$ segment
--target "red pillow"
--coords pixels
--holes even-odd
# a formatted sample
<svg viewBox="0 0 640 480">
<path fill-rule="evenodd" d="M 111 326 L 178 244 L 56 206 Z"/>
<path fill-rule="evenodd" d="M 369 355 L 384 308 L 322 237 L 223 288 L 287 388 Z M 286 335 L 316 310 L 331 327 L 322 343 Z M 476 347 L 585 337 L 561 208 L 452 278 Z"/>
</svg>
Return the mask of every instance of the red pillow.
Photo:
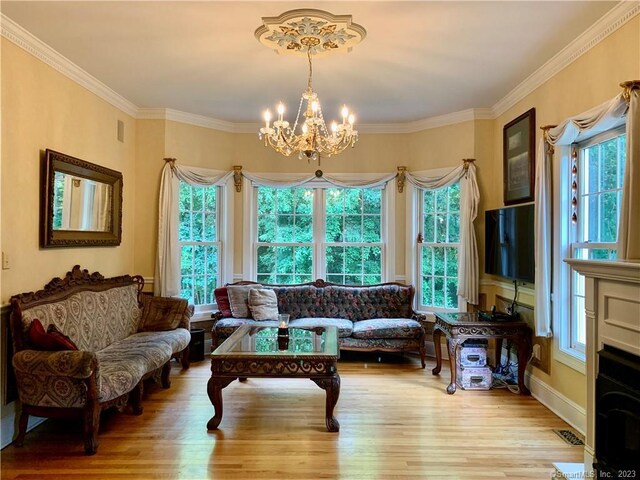
<svg viewBox="0 0 640 480">
<path fill-rule="evenodd" d="M 231 311 L 230 304 L 228 296 L 227 287 L 221 287 L 214 290 L 214 294 L 218 308 L 218 309 L 222 314 L 224 318 L 231 317 L 233 316 Z"/>
<path fill-rule="evenodd" d="M 71 339 L 59 331 L 53 324 L 49 325 L 47 333 L 45 331 L 43 325 L 38 319 L 34 319 L 31 323 L 28 330 L 29 341 L 33 347 L 39 350 L 51 351 L 70 350 L 79 350 Z"/>
</svg>

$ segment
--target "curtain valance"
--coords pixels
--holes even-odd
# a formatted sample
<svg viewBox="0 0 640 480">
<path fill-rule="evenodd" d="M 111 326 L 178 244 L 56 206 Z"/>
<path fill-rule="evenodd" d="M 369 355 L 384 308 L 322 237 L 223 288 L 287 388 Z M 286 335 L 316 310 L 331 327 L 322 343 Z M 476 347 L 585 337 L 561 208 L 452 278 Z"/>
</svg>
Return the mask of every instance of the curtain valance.
<svg viewBox="0 0 640 480">
<path fill-rule="evenodd" d="M 326 182 L 334 186 L 342 188 L 385 188 L 386 184 L 398 176 L 396 172 L 385 174 L 372 179 L 362 179 L 362 174 L 325 174 L 320 171 L 321 175 L 313 174 L 289 175 L 262 173 L 252 173 L 243 170 L 242 175 L 257 186 L 264 186 L 276 188 L 292 188 L 299 187 L 311 184 L 315 182 Z"/>
</svg>

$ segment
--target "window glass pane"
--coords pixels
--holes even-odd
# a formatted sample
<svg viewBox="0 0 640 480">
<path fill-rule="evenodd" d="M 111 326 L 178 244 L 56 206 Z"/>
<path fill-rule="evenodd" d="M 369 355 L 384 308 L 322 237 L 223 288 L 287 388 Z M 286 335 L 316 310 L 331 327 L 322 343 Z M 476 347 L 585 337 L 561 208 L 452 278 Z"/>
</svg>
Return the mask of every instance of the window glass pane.
<svg viewBox="0 0 640 480">
<path fill-rule="evenodd" d="M 363 242 L 381 242 L 381 217 L 378 215 L 374 216 L 365 216 L 363 220 Z"/>
<path fill-rule="evenodd" d="M 460 188 L 459 183 L 456 184 L 449 187 L 449 211 L 456 212 L 460 211 Z"/>
<path fill-rule="evenodd" d="M 617 184 L 618 188 L 622 188 L 623 183 L 624 173 L 626 162 L 626 135 L 622 135 L 619 139 L 619 144 L 618 148 L 619 148 L 620 161 L 618 165 L 618 179 Z"/>
<path fill-rule="evenodd" d="M 336 215 L 327 215 L 326 224 L 326 242 L 342 242 L 343 240 L 342 231 L 343 233 L 343 221 L 344 217 Z"/>
<path fill-rule="evenodd" d="M 424 199 L 423 204 L 424 212 L 425 214 L 429 214 L 434 213 L 435 209 L 435 195 L 434 191 L 428 190 L 429 191 L 424 191 Z"/>
<path fill-rule="evenodd" d="M 189 211 L 179 212 L 179 241 L 187 241 L 191 240 L 191 214 Z"/>
<path fill-rule="evenodd" d="M 259 283 L 266 284 L 275 284 L 276 282 L 275 275 L 271 274 L 258 274 L 257 276 L 257 280 Z"/>
<path fill-rule="evenodd" d="M 349 215 L 345 217 L 345 227 L 344 236 L 345 242 L 362 242 L 362 216 Z"/>
<path fill-rule="evenodd" d="M 326 210 L 327 214 L 344 214 L 344 189 L 328 189 L 326 193 Z"/>
<path fill-rule="evenodd" d="M 381 247 L 363 247 L 362 251 L 363 253 L 364 264 L 363 273 L 368 274 L 377 274 L 376 278 L 380 278 L 381 271 L 382 267 Z"/>
<path fill-rule="evenodd" d="M 216 213 L 205 213 L 204 238 L 205 241 L 209 241 L 214 242 L 217 240 L 216 235 L 217 234 L 216 229 Z"/>
<path fill-rule="evenodd" d="M 450 277 L 457 277 L 458 267 L 458 248 L 454 247 L 445 247 L 446 261 L 446 275 Z"/>
<path fill-rule="evenodd" d="M 293 213 L 294 209 L 293 207 L 294 203 L 294 193 L 293 189 L 276 189 L 275 196 L 276 194 L 276 214 L 289 214 Z"/>
<path fill-rule="evenodd" d="M 295 273 L 309 275 L 312 273 L 312 247 L 308 246 L 303 246 L 301 247 L 294 247 L 295 257 Z"/>
<path fill-rule="evenodd" d="M 193 265 L 193 246 L 188 245 L 181 247 L 181 275 L 189 275 L 192 273 Z"/>
<path fill-rule="evenodd" d="M 433 277 L 429 276 L 422 276 L 422 303 L 425 305 L 433 305 L 433 296 L 432 292 L 433 286 Z"/>
<path fill-rule="evenodd" d="M 193 301 L 194 305 L 200 305 L 204 304 L 206 300 L 205 291 L 205 275 L 195 275 L 194 278 Z"/>
<path fill-rule="evenodd" d="M 447 229 L 446 214 L 437 214 L 436 217 L 435 227 L 436 229 L 436 242 L 443 243 L 441 242 L 446 242 L 447 238 Z"/>
<path fill-rule="evenodd" d="M 381 207 L 382 190 L 366 189 L 362 189 L 363 201 L 363 213 L 368 214 L 380 214 L 382 206 Z"/>
<path fill-rule="evenodd" d="M 373 285 L 378 284 L 382 282 L 381 276 L 379 275 L 364 275 L 363 280 L 363 284 L 369 285 Z"/>
<path fill-rule="evenodd" d="M 257 203 L 257 211 L 258 215 L 271 214 L 275 213 L 275 189 L 263 187 L 258 188 Z"/>
<path fill-rule="evenodd" d="M 444 281 L 444 277 L 437 276 L 433 278 L 434 286 L 434 298 L 433 305 L 437 307 L 446 307 L 444 299 L 445 295 L 444 287 L 445 287 Z"/>
<path fill-rule="evenodd" d="M 332 283 L 343 284 L 344 284 L 344 276 L 342 275 L 328 274 L 327 277 L 327 281 Z"/>
<path fill-rule="evenodd" d="M 194 212 L 192 215 L 192 236 L 193 234 L 192 240 L 200 242 L 204 240 L 204 223 L 203 214 L 200 212 Z"/>
<path fill-rule="evenodd" d="M 358 274 L 362 273 L 362 247 L 345 247 L 345 274 Z"/>
<path fill-rule="evenodd" d="M 448 216 L 449 225 L 448 236 L 449 234 L 448 240 L 449 242 L 456 243 L 460 241 L 460 214 L 453 213 Z"/>
<path fill-rule="evenodd" d="M 270 215 L 268 216 L 258 216 L 257 223 L 258 221 L 258 242 L 275 242 L 275 217 Z"/>
<path fill-rule="evenodd" d="M 440 247 L 433 247 L 434 255 L 434 264 L 433 269 L 434 275 L 444 275 L 445 271 L 445 265 L 444 248 Z"/>
<path fill-rule="evenodd" d="M 435 191 L 435 211 L 441 212 L 447 210 L 447 206 L 448 204 L 447 200 L 448 194 L 448 188 L 442 188 Z"/>
<path fill-rule="evenodd" d="M 257 269 L 258 275 L 275 271 L 275 247 L 265 246 L 257 246 Z"/>
<path fill-rule="evenodd" d="M 457 291 L 457 280 L 453 278 L 446 278 L 446 308 L 454 309 L 458 307 Z"/>
<path fill-rule="evenodd" d="M 195 274 L 204 274 L 206 270 L 205 246 L 201 245 L 194 246 L 194 250 L 193 273 Z"/>
<path fill-rule="evenodd" d="M 207 274 L 212 275 L 217 275 L 219 271 L 218 258 L 219 258 L 218 253 L 218 246 L 206 246 L 206 253 L 207 263 L 206 270 Z"/>
<path fill-rule="evenodd" d="M 600 195 L 601 199 L 601 204 L 600 211 L 603 212 L 600 219 L 600 242 L 616 242 L 617 236 L 618 217 L 617 192 L 608 192 Z M 615 179 L 615 174 L 613 178 Z"/>
<path fill-rule="evenodd" d="M 435 216 L 434 214 L 426 214 L 424 224 L 424 232 L 423 236 L 424 242 L 435 242 L 435 230 L 434 226 Z"/>
<path fill-rule="evenodd" d="M 186 211 L 191 210 L 191 187 L 187 184 L 183 182 L 180 182 L 179 191 L 179 211 Z"/>
<path fill-rule="evenodd" d="M 276 247 L 276 274 L 286 273 L 290 274 L 294 273 L 294 266 L 293 247 L 285 246 Z"/>
<path fill-rule="evenodd" d="M 348 285 L 358 285 L 362 284 L 362 277 L 358 275 L 345 275 L 344 278 L 344 283 Z"/>
<path fill-rule="evenodd" d="M 205 188 L 205 210 L 211 212 L 216 212 L 216 193 L 217 189 L 214 187 L 210 188 Z"/>
<path fill-rule="evenodd" d="M 356 214 L 360 215 L 362 212 L 362 208 L 361 189 L 345 189 L 345 214 Z"/>
<path fill-rule="evenodd" d="M 204 189 L 201 187 L 192 187 L 192 211 L 203 211 L 204 201 Z"/>
<path fill-rule="evenodd" d="M 189 300 L 189 303 L 194 303 L 193 298 L 194 298 L 193 291 L 193 280 L 191 276 L 182 276 L 181 279 L 181 297 Z"/>
<path fill-rule="evenodd" d="M 299 243 L 305 243 L 312 242 L 313 238 L 313 234 L 312 215 L 297 215 L 294 217 L 295 225 L 295 235 L 293 241 Z"/>
<path fill-rule="evenodd" d="M 313 191 L 310 189 L 295 189 L 295 214 L 312 214 L 313 206 Z"/>
<path fill-rule="evenodd" d="M 294 242 L 294 220 L 292 215 L 281 215 L 283 214 L 277 216 L 276 242 Z"/>
<path fill-rule="evenodd" d="M 604 190 L 615 189 L 617 186 L 617 162 L 618 158 L 617 151 L 618 140 L 615 138 L 601 144 L 601 153 L 602 157 L 601 166 L 602 169 L 600 190 Z"/>
<path fill-rule="evenodd" d="M 432 275 L 433 264 L 432 260 L 433 248 L 431 247 L 422 247 L 422 273 Z"/>
<path fill-rule="evenodd" d="M 344 264 L 344 247 L 330 246 L 326 248 L 326 270 L 328 274 L 339 273 L 343 272 Z"/>
<path fill-rule="evenodd" d="M 598 191 L 599 151 L 598 145 L 594 145 L 586 150 L 587 155 L 583 173 L 584 185 L 587 192 L 593 192 Z"/>
</svg>

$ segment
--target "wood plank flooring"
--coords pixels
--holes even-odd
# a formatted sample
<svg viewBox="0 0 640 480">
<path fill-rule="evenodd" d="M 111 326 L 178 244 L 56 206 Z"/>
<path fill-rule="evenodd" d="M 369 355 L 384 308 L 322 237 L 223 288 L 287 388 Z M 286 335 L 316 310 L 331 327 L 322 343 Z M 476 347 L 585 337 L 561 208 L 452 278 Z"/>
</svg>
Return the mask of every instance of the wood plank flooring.
<svg viewBox="0 0 640 480">
<path fill-rule="evenodd" d="M 223 390 L 224 414 L 219 431 L 207 432 L 206 423 L 214 412 L 205 391 L 210 369 L 206 361 L 194 364 L 185 372 L 175 363 L 171 372 L 172 386 L 168 391 L 152 384 L 146 388 L 143 415 L 135 417 L 126 412 L 106 412 L 102 418 L 99 449 L 95 456 L 84 456 L 79 421 L 50 420 L 27 434 L 23 449 L 10 445 L 0 453 L 2 479 L 197 479 L 489 479 L 550 479 L 553 462 L 582 462 L 582 448 L 566 445 L 551 429 L 570 427 L 532 397 L 521 397 L 504 390 L 458 391 L 453 397 L 444 393 L 450 373 L 445 367 L 439 377 L 431 376 L 432 358 L 423 371 L 416 358 L 385 355 L 380 364 L 375 354 L 366 355 L 344 354 L 338 368 L 343 382 L 335 414 L 341 425 L 340 433 L 327 433 L 324 422 L 325 393 L 310 380 L 250 379 L 245 383 L 234 382 Z"/>
</svg>

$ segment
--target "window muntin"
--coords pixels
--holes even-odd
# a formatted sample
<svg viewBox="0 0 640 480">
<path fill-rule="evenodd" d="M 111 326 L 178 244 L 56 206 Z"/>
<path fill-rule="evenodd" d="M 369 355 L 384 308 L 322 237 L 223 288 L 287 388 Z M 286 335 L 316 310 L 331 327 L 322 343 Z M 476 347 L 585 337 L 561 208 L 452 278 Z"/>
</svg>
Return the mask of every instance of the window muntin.
<svg viewBox="0 0 640 480">
<path fill-rule="evenodd" d="M 577 222 L 572 227 L 570 252 L 571 258 L 598 260 L 614 260 L 617 255 L 617 235 L 622 195 L 622 188 L 626 156 L 626 137 L 623 129 L 616 129 L 574 146 L 578 151 L 577 170 L 577 201 L 576 210 Z M 584 277 L 572 270 L 570 276 L 570 304 L 568 348 L 584 354 L 586 337 L 586 327 L 584 291 Z"/>
<path fill-rule="evenodd" d="M 459 309 L 459 299 L 457 294 L 458 284 L 458 259 L 460 243 L 460 187 L 457 183 L 448 187 L 436 190 L 420 190 L 420 221 L 423 234 L 423 242 L 418 244 L 418 263 L 419 273 L 418 277 L 419 309 L 432 310 Z"/>
<path fill-rule="evenodd" d="M 255 188 L 256 208 L 255 273 L 257 281 L 264 283 L 288 284 L 309 282 L 316 278 L 324 278 L 329 282 L 351 284 L 373 284 L 382 282 L 383 261 L 382 224 L 382 191 L 378 189 L 336 188 L 298 188 L 282 189 L 259 186 Z"/>
<path fill-rule="evenodd" d="M 378 189 L 330 188 L 326 190 L 325 211 L 326 215 L 325 242 L 324 246 L 326 281 L 342 284 L 376 284 L 382 282 L 382 191 Z"/>
<path fill-rule="evenodd" d="M 313 232 L 314 190 L 306 188 L 280 189 L 265 187 L 257 187 L 257 231 L 256 254 L 257 281 L 262 283 L 277 284 L 289 284 L 310 282 L 313 278 Z"/>
<path fill-rule="evenodd" d="M 197 307 L 215 304 L 214 291 L 220 282 L 220 247 L 218 226 L 219 220 L 219 188 L 214 186 L 204 187 L 196 187 L 180 181 L 179 194 L 179 226 L 178 239 L 180 243 L 181 261 L 181 296 L 187 299 Z"/>
</svg>

